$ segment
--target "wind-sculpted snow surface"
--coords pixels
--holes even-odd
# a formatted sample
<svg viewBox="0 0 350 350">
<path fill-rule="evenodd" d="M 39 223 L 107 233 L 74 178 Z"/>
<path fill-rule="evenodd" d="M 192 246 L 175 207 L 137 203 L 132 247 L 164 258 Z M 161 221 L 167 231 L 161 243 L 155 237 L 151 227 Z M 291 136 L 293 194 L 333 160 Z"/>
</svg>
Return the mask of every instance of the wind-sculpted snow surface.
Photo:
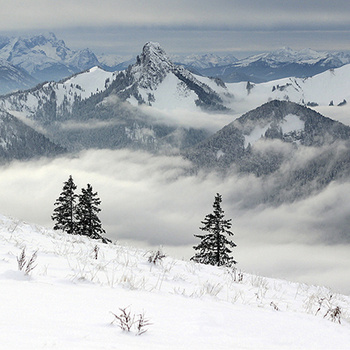
<svg viewBox="0 0 350 350">
<path fill-rule="evenodd" d="M 2 288 L 2 310 L 0 317 L 2 328 L 0 339 L 3 348 L 37 349 L 51 347 L 75 349 L 125 348 L 182 349 L 190 347 L 194 349 L 259 349 L 345 349 L 350 342 L 350 300 L 348 296 L 336 294 L 326 288 L 273 279 L 246 273 L 238 269 L 202 265 L 165 257 L 154 263 L 148 261 L 152 253 L 114 243 L 106 245 L 84 237 L 55 232 L 39 226 L 0 216 L 0 276 Z M 136 337 L 121 331 L 113 315 L 126 308 L 133 314 L 144 314 L 149 321 L 146 333 Z M 27 274 L 18 270 L 17 258 L 24 251 L 26 260 L 37 250 L 34 268 Z"/>
</svg>

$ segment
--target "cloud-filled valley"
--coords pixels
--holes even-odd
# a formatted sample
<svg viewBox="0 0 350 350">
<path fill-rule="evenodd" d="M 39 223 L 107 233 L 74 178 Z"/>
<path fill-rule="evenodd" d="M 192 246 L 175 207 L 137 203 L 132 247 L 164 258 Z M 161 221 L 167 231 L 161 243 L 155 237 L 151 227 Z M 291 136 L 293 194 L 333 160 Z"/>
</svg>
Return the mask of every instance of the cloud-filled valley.
<svg viewBox="0 0 350 350">
<path fill-rule="evenodd" d="M 79 190 L 89 182 L 102 200 L 100 216 L 108 237 L 130 244 L 151 247 L 164 246 L 165 251 L 188 260 L 193 254 L 192 245 L 197 244 L 194 234 L 200 233 L 198 229 L 205 215 L 211 212 L 214 195 L 218 192 L 223 195 L 223 207 L 227 217 L 232 219 L 235 243 L 239 246 L 233 252 L 239 263 L 239 268 L 264 274 L 324 285 L 328 285 L 344 292 L 349 292 L 345 277 L 350 264 L 347 252 L 350 241 L 348 229 L 350 206 L 347 195 L 350 189 L 350 182 L 333 182 L 321 192 L 297 201 L 274 206 L 261 201 L 263 195 L 274 183 L 274 176 L 266 180 L 250 175 L 238 175 L 233 173 L 225 177 L 218 174 L 200 172 L 194 175 L 191 171 L 191 163 L 179 157 L 156 156 L 148 153 L 125 150 L 88 150 L 72 156 L 21 162 L 16 161 L 2 167 L 0 178 L 0 212 L 32 222 L 51 227 L 52 223 L 50 217 L 54 208 L 53 204 L 61 191 L 63 183 L 71 173 Z M 251 205 L 260 201 L 260 205 Z"/>
<path fill-rule="evenodd" d="M 95 68 L 58 83 L 49 83 L 35 89 L 4 96 L 0 105 L 19 119 L 30 120 L 11 138 L 3 136 L 3 143 L 9 151 L 14 139 L 25 139 L 25 126 L 44 130 L 46 136 L 70 152 L 63 155 L 60 148 L 50 159 L 42 157 L 43 143 L 38 143 L 32 154 L 33 160 L 10 162 L 0 168 L 0 213 L 51 227 L 53 223 L 50 218 L 64 182 L 71 174 L 79 190 L 90 183 L 102 199 L 101 218 L 108 237 L 123 243 L 153 249 L 162 245 L 166 253 L 187 259 L 191 258 L 201 222 L 211 210 L 215 193 L 222 193 L 224 209 L 228 218 L 232 218 L 235 244 L 234 255 L 241 269 L 262 274 L 330 286 L 347 293 L 347 272 L 350 265 L 347 252 L 350 243 L 349 220 L 350 205 L 348 201 L 350 168 L 350 128 L 321 115 L 306 106 L 307 101 L 318 101 L 323 109 L 333 97 L 325 93 L 320 102 L 310 95 L 301 105 L 296 104 L 302 96 L 319 91 L 331 81 L 337 86 L 337 99 L 345 99 L 346 90 L 333 81 L 344 82 L 343 76 L 348 70 L 341 69 L 305 80 L 286 80 L 253 85 L 244 83 L 224 85 L 218 81 L 193 75 L 188 71 L 173 64 L 158 43 L 148 42 L 136 63 L 117 75 Z M 338 110 L 337 119 L 345 120 L 347 108 L 332 106 Z M 294 85 L 304 85 L 304 91 L 295 90 Z M 11 159 L 23 159 L 20 152 Z M 310 84 L 318 85 L 318 90 L 311 89 Z M 237 119 L 237 112 L 245 113 Z"/>
</svg>

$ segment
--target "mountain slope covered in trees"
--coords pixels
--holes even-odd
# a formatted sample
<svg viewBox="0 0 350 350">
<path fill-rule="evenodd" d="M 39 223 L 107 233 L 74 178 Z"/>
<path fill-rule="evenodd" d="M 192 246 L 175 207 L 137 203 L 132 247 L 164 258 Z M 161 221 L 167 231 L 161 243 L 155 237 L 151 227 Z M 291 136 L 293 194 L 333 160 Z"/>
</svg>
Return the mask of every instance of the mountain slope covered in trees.
<svg viewBox="0 0 350 350">
<path fill-rule="evenodd" d="M 35 157 L 50 156 L 54 156 L 62 154 L 66 151 L 63 147 L 57 145 L 52 142 L 46 137 L 7 112 L 0 111 L 0 162 L 10 161 L 14 159 L 24 160 Z"/>
<path fill-rule="evenodd" d="M 200 168 L 215 169 L 223 171 L 227 174 L 233 171 L 243 174 L 253 174 L 258 177 L 274 178 L 273 192 L 267 193 L 267 200 L 279 201 L 288 199 L 293 200 L 298 197 L 310 195 L 310 191 L 319 190 L 335 179 L 349 179 L 350 173 L 350 127 L 325 117 L 310 109 L 291 102 L 275 100 L 267 103 L 252 111 L 248 112 L 225 127 L 212 136 L 185 152 L 185 156 Z"/>
</svg>

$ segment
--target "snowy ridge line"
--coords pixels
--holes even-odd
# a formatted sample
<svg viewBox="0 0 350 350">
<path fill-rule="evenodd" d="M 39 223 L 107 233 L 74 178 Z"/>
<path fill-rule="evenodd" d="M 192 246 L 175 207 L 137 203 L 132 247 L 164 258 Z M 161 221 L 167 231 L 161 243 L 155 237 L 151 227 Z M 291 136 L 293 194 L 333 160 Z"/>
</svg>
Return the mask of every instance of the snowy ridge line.
<svg viewBox="0 0 350 350">
<path fill-rule="evenodd" d="M 75 101 L 86 99 L 97 93 L 104 91 L 111 83 L 115 78 L 115 73 L 105 71 L 97 66 L 80 73 L 74 75 L 59 82 L 48 82 L 40 84 L 29 90 L 12 93 L 4 96 L 0 98 L 0 106 L 11 113 L 12 110 L 26 113 L 28 117 L 34 114 L 47 102 L 54 97 L 56 100 L 56 111 L 59 112 L 61 108 L 66 108 L 70 112 Z"/>
</svg>

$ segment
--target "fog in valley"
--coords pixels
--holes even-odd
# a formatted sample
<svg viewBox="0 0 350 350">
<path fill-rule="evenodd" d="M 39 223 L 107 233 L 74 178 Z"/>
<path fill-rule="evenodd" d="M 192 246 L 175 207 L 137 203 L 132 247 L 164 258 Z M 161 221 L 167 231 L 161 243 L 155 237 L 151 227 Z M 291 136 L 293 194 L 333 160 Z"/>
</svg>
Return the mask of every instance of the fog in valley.
<svg viewBox="0 0 350 350">
<path fill-rule="evenodd" d="M 89 182 L 102 200 L 100 217 L 107 236 L 121 243 L 148 249 L 156 249 L 161 246 L 165 253 L 180 258 L 189 259 L 193 254 L 192 246 L 199 243 L 194 234 L 200 233 L 201 220 L 211 212 L 215 194 L 220 193 L 223 197 L 222 205 L 227 218 L 232 218 L 233 241 L 238 245 L 234 250 L 234 256 L 238 263 L 237 267 L 244 271 L 309 283 L 330 286 L 336 291 L 349 293 L 348 272 L 350 267 L 349 244 L 350 205 L 348 198 L 350 182 L 332 182 L 326 189 L 307 198 L 275 206 L 262 200 L 267 192 L 277 187 L 274 181 L 281 181 L 275 177 L 263 180 L 252 175 L 236 175 L 233 171 L 226 177 L 213 173 L 201 172 L 194 174 L 191 170 L 191 163 L 177 156 L 170 157 L 129 150 L 89 150 L 79 154 L 53 159 L 46 159 L 24 162 L 14 162 L 1 168 L 0 177 L 0 212 L 9 216 L 49 227 L 53 226 L 51 219 L 54 203 L 62 190 L 63 184 L 71 174 L 79 190 Z"/>
</svg>

